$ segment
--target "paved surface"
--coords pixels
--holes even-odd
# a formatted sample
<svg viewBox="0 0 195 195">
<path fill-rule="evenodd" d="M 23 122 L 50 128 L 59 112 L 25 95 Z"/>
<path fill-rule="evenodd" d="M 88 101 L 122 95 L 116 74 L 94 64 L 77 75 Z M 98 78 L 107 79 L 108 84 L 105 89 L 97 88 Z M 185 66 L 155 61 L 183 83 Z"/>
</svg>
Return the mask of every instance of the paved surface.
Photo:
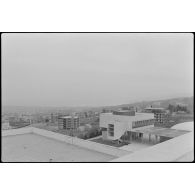
<svg viewBox="0 0 195 195">
<path fill-rule="evenodd" d="M 123 149 L 127 151 L 130 151 L 134 152 L 139 150 L 144 149 L 148 147 L 155 145 L 150 143 L 145 143 L 131 142 L 131 144 L 120 147 L 120 149 Z"/>
<path fill-rule="evenodd" d="M 194 121 L 190 121 L 192 122 L 186 122 L 175 125 L 172 127 L 171 128 L 171 129 L 184 130 L 193 131 L 194 133 Z"/>
<path fill-rule="evenodd" d="M 178 162 L 192 162 L 194 159 L 194 150 L 192 151 L 187 153 L 175 160 Z"/>
<path fill-rule="evenodd" d="M 33 134 L 24 134 L 22 135 L 18 135 L 2 137 L 2 161 L 5 162 L 97 162 L 109 161 L 117 157 L 109 155 L 90 150 L 65 143 L 52 139 L 46 138 L 42 136 Z"/>
</svg>

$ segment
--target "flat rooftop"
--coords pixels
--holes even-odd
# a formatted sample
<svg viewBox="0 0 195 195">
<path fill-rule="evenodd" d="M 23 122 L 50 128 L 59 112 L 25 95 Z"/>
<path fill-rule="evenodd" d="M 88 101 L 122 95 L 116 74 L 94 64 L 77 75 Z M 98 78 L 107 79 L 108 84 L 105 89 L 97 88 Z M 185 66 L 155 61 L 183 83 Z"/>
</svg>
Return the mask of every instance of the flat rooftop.
<svg viewBox="0 0 195 195">
<path fill-rule="evenodd" d="M 173 129 L 184 130 L 193 131 L 194 133 L 194 121 L 190 121 L 192 122 L 186 122 L 177 124 L 170 128 Z"/>
<path fill-rule="evenodd" d="M 152 118 L 154 118 L 154 114 L 153 113 L 149 113 L 135 112 L 135 115 L 134 116 L 124 115 L 116 115 L 112 113 L 101 113 L 100 117 L 101 116 L 115 117 L 119 118 L 117 117 L 122 117 L 123 119 L 123 117 L 135 119 L 133 120 L 146 120 Z"/>
<path fill-rule="evenodd" d="M 58 117 L 61 118 L 78 118 L 78 116 L 60 116 L 62 117 Z"/>
<path fill-rule="evenodd" d="M 159 108 L 148 107 L 144 109 L 148 110 L 166 110 L 163 108 Z"/>
<path fill-rule="evenodd" d="M 192 162 L 194 159 L 194 144 L 193 133 L 191 132 L 186 134 L 155 145 L 151 147 L 141 150 L 138 151 L 113 160 L 110 162 L 171 162 L 175 161 L 186 162 Z"/>
<path fill-rule="evenodd" d="M 146 134 L 150 134 L 160 136 L 171 138 L 177 137 L 185 134 L 190 132 L 191 131 L 184 130 L 180 130 L 167 128 L 151 127 L 152 128 L 144 129 L 136 130 L 133 132 L 137 132 Z M 134 129 L 130 130 L 133 131 L 133 130 Z"/>
<path fill-rule="evenodd" d="M 112 160 L 117 157 L 106 154 L 94 151 L 80 147 L 70 144 L 53 139 L 48 138 L 43 136 L 31 133 L 26 133 L 28 134 L 5 136 L 1 136 L 2 142 L 2 161 L 5 162 L 99 162 L 104 162 Z"/>
</svg>

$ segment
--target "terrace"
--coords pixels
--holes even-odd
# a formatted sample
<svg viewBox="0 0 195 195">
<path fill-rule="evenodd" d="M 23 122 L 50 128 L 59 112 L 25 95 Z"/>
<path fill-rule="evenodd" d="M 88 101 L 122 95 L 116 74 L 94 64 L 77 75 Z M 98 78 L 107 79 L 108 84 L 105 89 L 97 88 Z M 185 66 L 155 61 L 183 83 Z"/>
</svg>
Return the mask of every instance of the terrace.
<svg viewBox="0 0 195 195">
<path fill-rule="evenodd" d="M 43 136 L 30 133 L 26 133 L 28 134 L 7 136 L 2 138 L 2 161 L 5 162 L 100 162 L 109 161 L 117 157 L 114 156 L 87 149 L 63 142 Z"/>
</svg>

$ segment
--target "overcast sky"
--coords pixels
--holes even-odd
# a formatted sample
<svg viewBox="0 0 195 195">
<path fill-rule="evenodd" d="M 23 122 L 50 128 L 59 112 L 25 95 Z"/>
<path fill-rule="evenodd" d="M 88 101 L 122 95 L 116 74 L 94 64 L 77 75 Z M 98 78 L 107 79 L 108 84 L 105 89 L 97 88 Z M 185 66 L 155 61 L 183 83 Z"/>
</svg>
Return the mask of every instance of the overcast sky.
<svg viewBox="0 0 195 195">
<path fill-rule="evenodd" d="M 2 101 L 3 105 L 37 106 L 95 106 L 114 105 L 134 102 L 146 100 L 153 100 L 187 96 L 193 96 L 193 34 L 111 34 L 51 34 L 2 34 Z"/>
</svg>

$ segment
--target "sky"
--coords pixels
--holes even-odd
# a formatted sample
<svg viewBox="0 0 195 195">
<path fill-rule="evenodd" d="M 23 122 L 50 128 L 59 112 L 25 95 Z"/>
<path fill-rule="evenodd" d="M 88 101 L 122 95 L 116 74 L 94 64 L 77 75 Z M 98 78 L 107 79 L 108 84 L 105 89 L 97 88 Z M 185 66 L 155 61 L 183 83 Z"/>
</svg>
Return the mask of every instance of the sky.
<svg viewBox="0 0 195 195">
<path fill-rule="evenodd" d="M 130 103 L 141 101 L 165 99 L 169 98 L 193 96 L 193 35 L 189 33 L 84 33 L 6 33 L 1 36 L 2 46 L 2 105 L 25 106 L 106 106 Z"/>
</svg>

